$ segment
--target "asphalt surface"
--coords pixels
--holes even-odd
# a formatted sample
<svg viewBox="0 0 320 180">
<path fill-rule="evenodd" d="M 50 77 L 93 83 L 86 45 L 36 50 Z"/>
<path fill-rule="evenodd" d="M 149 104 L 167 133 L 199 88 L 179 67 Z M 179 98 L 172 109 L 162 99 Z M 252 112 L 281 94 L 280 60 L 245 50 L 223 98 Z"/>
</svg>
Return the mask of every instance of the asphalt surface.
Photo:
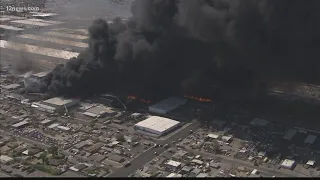
<svg viewBox="0 0 320 180">
<path fill-rule="evenodd" d="M 131 165 L 127 167 L 123 167 L 119 169 L 113 170 L 115 171 L 108 176 L 109 177 L 127 177 L 134 173 L 134 172 L 142 167 L 167 149 L 163 147 L 154 147 L 141 154 L 131 161 Z M 168 138 L 164 140 L 157 140 L 156 142 L 157 144 L 161 144 L 163 145 L 168 144 L 172 147 L 176 146 L 171 142 L 173 141 L 177 141 L 181 138 L 182 139 L 186 138 L 189 134 L 191 130 L 196 131 L 199 127 L 199 126 L 198 122 L 193 122 L 193 123 L 177 132 Z M 154 153 L 157 152 L 157 154 Z"/>
</svg>

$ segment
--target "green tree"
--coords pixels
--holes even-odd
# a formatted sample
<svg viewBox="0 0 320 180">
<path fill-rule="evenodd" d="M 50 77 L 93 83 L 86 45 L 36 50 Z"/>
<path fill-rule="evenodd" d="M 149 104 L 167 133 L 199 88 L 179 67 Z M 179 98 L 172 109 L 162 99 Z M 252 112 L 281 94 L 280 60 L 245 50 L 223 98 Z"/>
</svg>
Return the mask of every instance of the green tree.
<svg viewBox="0 0 320 180">
<path fill-rule="evenodd" d="M 49 164 L 48 161 L 47 155 L 48 154 L 44 153 L 40 155 L 40 159 L 41 159 L 43 164 Z"/>
<path fill-rule="evenodd" d="M 51 146 L 48 150 L 48 152 L 54 156 L 58 156 L 59 152 L 58 153 L 59 150 L 57 146 Z"/>
</svg>

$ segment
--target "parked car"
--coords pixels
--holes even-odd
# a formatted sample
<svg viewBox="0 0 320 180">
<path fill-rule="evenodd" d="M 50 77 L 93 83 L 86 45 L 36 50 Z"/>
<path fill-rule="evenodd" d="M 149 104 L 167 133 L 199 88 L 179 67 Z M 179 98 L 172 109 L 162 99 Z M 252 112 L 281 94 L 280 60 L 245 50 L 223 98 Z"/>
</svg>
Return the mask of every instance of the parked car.
<svg viewBox="0 0 320 180">
<path fill-rule="evenodd" d="M 128 167 L 132 164 L 129 162 L 128 162 L 124 164 L 124 167 Z"/>
</svg>

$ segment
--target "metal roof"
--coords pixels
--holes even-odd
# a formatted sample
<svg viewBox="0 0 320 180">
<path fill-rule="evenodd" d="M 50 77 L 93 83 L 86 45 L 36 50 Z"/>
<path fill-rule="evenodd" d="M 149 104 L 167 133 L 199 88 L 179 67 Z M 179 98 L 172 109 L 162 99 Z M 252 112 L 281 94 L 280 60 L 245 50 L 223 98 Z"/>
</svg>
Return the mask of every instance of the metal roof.
<svg viewBox="0 0 320 180">
<path fill-rule="evenodd" d="M 28 121 L 22 121 L 18 123 L 11 126 L 18 128 L 16 127 L 19 127 L 25 125 L 29 123 Z"/>
<path fill-rule="evenodd" d="M 297 131 L 296 129 L 289 129 L 283 137 L 283 139 L 290 140 L 296 135 Z"/>
<path fill-rule="evenodd" d="M 179 124 L 181 122 L 167 118 L 156 116 L 152 116 L 134 125 L 136 126 L 153 130 L 159 132 L 164 132 L 169 129 Z"/>
<path fill-rule="evenodd" d="M 181 163 L 176 161 L 170 160 L 165 164 L 175 167 L 177 167 L 181 165 Z"/>
<path fill-rule="evenodd" d="M 149 111 L 156 112 L 158 112 L 158 110 L 168 112 L 173 110 L 186 103 L 187 101 L 187 100 L 183 98 L 171 97 L 170 98 L 163 100 L 149 107 Z"/>
<path fill-rule="evenodd" d="M 66 105 L 72 102 L 72 100 L 59 98 L 60 97 L 54 97 L 56 98 L 52 98 L 44 101 L 42 102 L 55 105 L 60 106 Z"/>
<path fill-rule="evenodd" d="M 48 73 L 49 72 L 38 72 L 40 73 L 36 73 L 31 76 L 33 76 L 41 78 L 41 77 L 45 77 Z"/>
<path fill-rule="evenodd" d="M 305 138 L 304 143 L 311 144 L 313 144 L 315 141 L 317 137 L 318 136 L 312 135 L 308 135 L 306 139 Z"/>
</svg>

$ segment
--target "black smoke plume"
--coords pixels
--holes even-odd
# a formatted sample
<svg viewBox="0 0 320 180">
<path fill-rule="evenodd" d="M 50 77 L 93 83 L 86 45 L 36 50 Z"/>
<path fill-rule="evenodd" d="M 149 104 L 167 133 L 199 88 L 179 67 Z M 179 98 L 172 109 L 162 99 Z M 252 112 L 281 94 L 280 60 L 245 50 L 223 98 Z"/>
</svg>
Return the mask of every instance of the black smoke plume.
<svg viewBox="0 0 320 180">
<path fill-rule="evenodd" d="M 89 48 L 77 57 L 72 59 L 66 65 L 58 65 L 46 78 L 41 90 L 57 95 L 86 95 L 111 91 L 138 92 L 149 92 L 149 94 L 166 93 L 173 93 L 196 86 L 194 81 L 200 81 L 208 84 L 213 83 L 211 79 L 202 80 L 201 77 L 216 76 L 230 84 L 245 85 L 261 79 L 265 81 L 285 80 L 319 82 L 320 78 L 320 63 L 319 59 L 320 45 L 320 0 L 314 0 L 159 0 L 135 0 L 132 5 L 132 17 L 125 23 L 118 18 L 111 24 L 107 24 L 105 20 L 95 20 L 89 29 L 90 37 Z"/>
</svg>

